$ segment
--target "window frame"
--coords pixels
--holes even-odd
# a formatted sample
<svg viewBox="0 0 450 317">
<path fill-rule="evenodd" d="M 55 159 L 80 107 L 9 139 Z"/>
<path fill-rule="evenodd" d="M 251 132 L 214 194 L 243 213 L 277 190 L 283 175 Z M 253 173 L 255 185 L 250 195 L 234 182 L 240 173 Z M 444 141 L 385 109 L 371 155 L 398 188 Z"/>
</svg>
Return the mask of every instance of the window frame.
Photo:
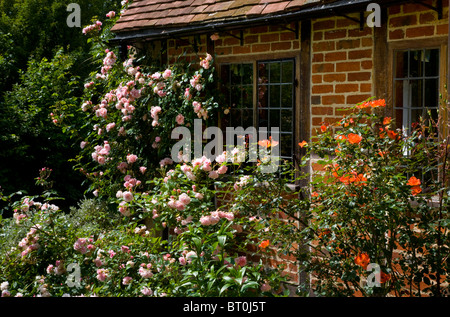
<svg viewBox="0 0 450 317">
<path fill-rule="evenodd" d="M 387 85 L 386 116 L 391 116 L 395 122 L 394 92 L 395 86 L 394 88 L 395 83 L 394 79 L 395 73 L 395 52 L 405 50 L 418 50 L 438 48 L 440 53 L 439 58 L 439 81 L 438 85 L 439 89 L 438 93 L 445 100 L 448 95 L 445 88 L 447 84 L 448 46 L 448 37 L 435 37 L 425 40 L 405 40 L 390 42 L 387 45 L 388 55 L 387 68 L 388 66 L 387 77 Z M 447 128 L 447 124 L 442 124 L 438 128 L 438 138 L 446 137 L 449 132 Z M 444 113 L 443 118 L 443 122 L 448 122 L 447 114 L 443 110 L 443 106 L 440 101 L 437 108 L 440 113 Z"/>
<path fill-rule="evenodd" d="M 258 63 L 263 62 L 271 62 L 292 59 L 294 63 L 293 102 L 292 117 L 293 115 L 292 128 L 292 160 L 295 160 L 295 157 L 299 157 L 299 153 L 298 149 L 295 145 L 302 141 L 299 140 L 301 135 L 308 135 L 307 126 L 301 125 L 299 108 L 300 106 L 300 51 L 293 51 L 289 52 L 256 54 L 241 56 L 236 55 L 230 56 L 217 56 L 215 62 L 217 67 L 219 79 L 222 77 L 221 70 L 221 64 L 244 64 L 249 63 L 253 64 L 253 126 L 258 129 L 258 118 L 257 114 L 258 110 L 258 67 Z M 222 126 L 222 113 L 219 114 L 218 122 L 219 126 L 222 130 L 226 128 Z M 309 78 L 305 80 L 310 80 Z"/>
<path fill-rule="evenodd" d="M 395 63 L 395 52 L 405 50 L 439 49 L 439 83 L 438 85 L 439 89 L 438 94 L 442 95 L 445 99 L 445 87 L 447 83 L 447 73 L 448 41 L 448 37 L 437 37 L 428 39 L 426 41 L 420 40 L 405 40 L 392 42 L 388 42 L 388 59 L 387 63 L 388 67 L 388 72 L 387 99 L 386 116 L 389 116 L 395 119 L 394 95 L 395 83 L 394 79 Z M 439 133 L 441 136 L 446 135 L 445 124 L 439 127 Z M 437 108 L 442 114 L 442 104 L 439 103 Z"/>
</svg>

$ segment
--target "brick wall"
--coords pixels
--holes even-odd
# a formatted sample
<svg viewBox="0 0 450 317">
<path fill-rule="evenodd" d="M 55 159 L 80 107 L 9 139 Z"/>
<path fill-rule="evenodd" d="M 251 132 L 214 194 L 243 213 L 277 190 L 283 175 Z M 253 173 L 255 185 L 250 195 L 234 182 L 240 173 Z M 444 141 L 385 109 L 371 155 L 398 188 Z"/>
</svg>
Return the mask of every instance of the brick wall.
<svg viewBox="0 0 450 317">
<path fill-rule="evenodd" d="M 420 39 L 427 38 L 431 36 L 447 36 L 448 32 L 448 1 L 443 1 L 443 16 L 439 21 L 437 12 L 419 4 L 406 4 L 402 6 L 389 7 L 389 16 L 388 25 L 389 29 L 388 36 L 388 41 L 395 41 L 409 39 Z M 425 4 L 432 5 L 436 5 L 436 1 L 427 0 L 429 1 L 424 1 Z"/>
<path fill-rule="evenodd" d="M 362 31 L 356 22 L 343 17 L 334 17 L 312 21 L 312 49 L 311 53 L 312 63 L 311 86 L 311 136 L 315 135 L 317 129 L 324 123 L 333 123 L 341 119 L 346 112 L 340 109 L 354 105 L 372 96 L 373 92 L 372 82 L 373 76 L 372 70 L 373 66 L 373 29 L 366 26 Z M 352 17 L 357 18 L 357 14 Z"/>
</svg>

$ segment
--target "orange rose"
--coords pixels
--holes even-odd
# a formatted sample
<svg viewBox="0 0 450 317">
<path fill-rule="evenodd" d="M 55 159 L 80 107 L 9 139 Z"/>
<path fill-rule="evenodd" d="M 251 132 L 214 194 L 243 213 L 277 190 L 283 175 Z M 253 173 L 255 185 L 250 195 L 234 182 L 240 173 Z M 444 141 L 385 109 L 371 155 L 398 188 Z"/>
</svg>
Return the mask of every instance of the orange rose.
<svg viewBox="0 0 450 317">
<path fill-rule="evenodd" d="M 299 143 L 297 144 L 302 148 L 308 144 L 306 141 L 303 141 Z"/>
<path fill-rule="evenodd" d="M 388 133 L 389 138 L 394 139 L 396 139 L 398 135 L 398 133 L 395 133 L 395 132 L 391 130 L 387 130 L 387 135 Z"/>
<path fill-rule="evenodd" d="M 391 123 L 391 119 L 393 118 L 389 117 L 385 117 L 383 120 L 383 125 L 387 125 Z"/>
<path fill-rule="evenodd" d="M 411 190 L 413 196 L 414 196 L 420 193 L 421 191 L 422 193 L 422 190 L 420 186 L 413 186 Z"/>
<path fill-rule="evenodd" d="M 391 279 L 391 275 L 383 272 L 381 270 L 380 275 L 380 283 L 384 283 L 390 280 Z"/>
<path fill-rule="evenodd" d="M 269 140 L 261 140 L 258 142 L 258 146 L 259 145 L 266 148 L 273 147 L 277 145 L 278 145 L 279 142 L 275 141 L 272 141 L 272 137 L 269 137 Z"/>
<path fill-rule="evenodd" d="M 270 242 L 269 240 L 266 240 L 262 241 L 259 245 L 260 248 L 264 249 L 269 246 Z"/>
<path fill-rule="evenodd" d="M 410 178 L 407 183 L 407 185 L 412 186 L 417 186 L 421 184 L 421 181 L 414 176 L 410 177 Z"/>
<path fill-rule="evenodd" d="M 356 264 L 360 266 L 364 269 L 366 270 L 369 263 L 370 263 L 370 259 L 367 253 L 361 253 L 357 255 L 354 260 Z"/>
<path fill-rule="evenodd" d="M 349 133 L 348 136 L 348 141 L 353 144 L 357 144 L 361 142 L 362 138 L 360 135 L 352 133 Z"/>
</svg>

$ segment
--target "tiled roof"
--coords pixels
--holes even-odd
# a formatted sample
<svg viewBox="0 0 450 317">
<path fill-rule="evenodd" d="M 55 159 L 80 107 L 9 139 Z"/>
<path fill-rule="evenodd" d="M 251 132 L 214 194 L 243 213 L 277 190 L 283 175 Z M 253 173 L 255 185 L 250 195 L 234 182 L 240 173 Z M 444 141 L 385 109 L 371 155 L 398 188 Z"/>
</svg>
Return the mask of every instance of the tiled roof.
<svg viewBox="0 0 450 317">
<path fill-rule="evenodd" d="M 209 0 L 134 0 L 120 18 L 112 29 L 116 33 L 149 29 L 173 28 L 191 25 L 202 25 L 215 22 L 245 20 L 256 17 L 267 16 L 273 15 L 278 13 L 287 12 L 298 10 L 309 4 L 316 4 L 324 1 L 318 0 Z"/>
</svg>

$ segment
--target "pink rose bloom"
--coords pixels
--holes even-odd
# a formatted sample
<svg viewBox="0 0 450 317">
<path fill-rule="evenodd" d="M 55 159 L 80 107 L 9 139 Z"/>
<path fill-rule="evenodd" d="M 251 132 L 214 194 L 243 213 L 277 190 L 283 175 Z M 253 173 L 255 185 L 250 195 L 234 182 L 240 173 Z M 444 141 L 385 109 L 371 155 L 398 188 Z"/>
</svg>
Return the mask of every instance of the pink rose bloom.
<svg viewBox="0 0 450 317">
<path fill-rule="evenodd" d="M 226 160 L 226 154 L 224 153 L 220 155 L 218 155 L 215 159 L 215 161 L 220 164 L 225 162 Z"/>
<path fill-rule="evenodd" d="M 80 148 L 83 149 L 84 149 L 85 145 L 86 147 L 87 142 L 83 141 L 80 143 Z"/>
<path fill-rule="evenodd" d="M 116 124 L 113 122 L 114 123 L 109 123 L 106 127 L 107 132 L 108 132 L 114 128 Z"/>
<path fill-rule="evenodd" d="M 193 104 L 194 112 L 199 112 L 201 108 L 201 103 L 200 103 L 196 101 L 194 101 Z"/>
<path fill-rule="evenodd" d="M 184 116 L 182 114 L 178 114 L 176 118 L 176 120 L 177 124 L 181 125 L 184 124 Z"/>
<path fill-rule="evenodd" d="M 133 200 L 133 196 L 131 192 L 128 191 L 124 191 L 122 196 L 123 198 L 126 202 L 131 202 Z"/>
<path fill-rule="evenodd" d="M 158 135 L 156 138 L 155 136 L 155 142 L 157 142 L 157 143 L 161 141 L 161 139 Z"/>
<path fill-rule="evenodd" d="M 139 169 L 142 174 L 144 174 L 146 172 L 147 168 L 143 166 L 142 165 Z"/>
<path fill-rule="evenodd" d="M 145 287 L 141 290 L 141 293 L 145 296 L 149 296 L 153 295 L 153 291 L 149 288 Z"/>
<path fill-rule="evenodd" d="M 225 174 L 227 171 L 228 167 L 226 165 L 222 165 L 224 166 L 219 167 L 217 171 L 219 174 Z"/>
<path fill-rule="evenodd" d="M 203 197 L 203 194 L 199 193 L 196 193 L 195 196 L 195 198 L 200 199 L 198 200 L 203 199 L 204 195 Z"/>
<path fill-rule="evenodd" d="M 51 264 L 47 267 L 47 269 L 46 270 L 48 274 L 51 274 L 53 271 L 54 266 Z"/>
<path fill-rule="evenodd" d="M 202 168 L 203 170 L 208 172 L 212 170 L 211 164 L 210 160 L 205 160 L 203 163 Z"/>
<path fill-rule="evenodd" d="M 207 226 L 211 224 L 211 220 L 209 216 L 202 216 L 200 219 L 200 223 L 205 226 Z"/>
<path fill-rule="evenodd" d="M 179 197 L 179 201 L 183 203 L 185 205 L 189 204 L 191 201 L 190 197 L 185 193 L 181 194 Z"/>
<path fill-rule="evenodd" d="M 151 77 L 152 79 L 157 80 L 161 77 L 161 73 L 157 72 L 151 75 Z"/>
<path fill-rule="evenodd" d="M 106 280 L 108 271 L 105 269 L 98 269 L 97 272 L 97 279 L 102 282 Z"/>
<path fill-rule="evenodd" d="M 187 262 L 190 264 L 191 263 L 193 258 L 197 257 L 197 255 L 194 251 L 190 251 L 186 254 L 185 258 L 186 256 Z"/>
<path fill-rule="evenodd" d="M 240 256 L 235 259 L 235 264 L 241 267 L 245 266 L 247 264 L 247 260 L 245 256 Z"/>
<path fill-rule="evenodd" d="M 185 210 L 186 206 L 183 202 L 179 201 L 175 201 L 175 208 L 180 211 L 181 211 Z"/>
<path fill-rule="evenodd" d="M 122 281 L 123 285 L 129 285 L 131 283 L 132 279 L 131 277 L 127 276 L 128 277 L 124 277 Z"/>
<path fill-rule="evenodd" d="M 130 164 L 134 163 L 134 161 L 135 163 L 138 157 L 136 155 L 132 154 L 131 154 L 127 156 L 127 162 Z"/>
<path fill-rule="evenodd" d="M 217 179 L 219 177 L 219 173 L 216 171 L 210 171 L 209 175 L 207 176 L 210 177 L 212 179 Z"/>
<path fill-rule="evenodd" d="M 103 263 L 100 258 L 97 258 L 92 261 L 95 263 L 96 267 L 100 267 L 104 264 Z"/>
<path fill-rule="evenodd" d="M 179 263 L 184 266 L 185 265 L 187 264 L 186 258 L 184 257 L 179 257 Z"/>
<path fill-rule="evenodd" d="M 170 69 L 166 69 L 163 74 L 164 75 L 162 75 L 164 79 L 165 79 L 169 78 L 172 74 L 172 71 Z"/>
</svg>

